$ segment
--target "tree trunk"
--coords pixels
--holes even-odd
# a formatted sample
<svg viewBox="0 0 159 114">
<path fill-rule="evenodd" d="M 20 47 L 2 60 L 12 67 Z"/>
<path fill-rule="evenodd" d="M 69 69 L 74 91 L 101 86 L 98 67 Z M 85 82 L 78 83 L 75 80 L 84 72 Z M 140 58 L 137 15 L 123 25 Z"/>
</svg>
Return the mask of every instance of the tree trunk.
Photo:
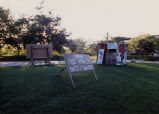
<svg viewBox="0 0 159 114">
<path fill-rule="evenodd" d="M 18 47 L 18 58 L 20 55 L 20 49 Z"/>
</svg>

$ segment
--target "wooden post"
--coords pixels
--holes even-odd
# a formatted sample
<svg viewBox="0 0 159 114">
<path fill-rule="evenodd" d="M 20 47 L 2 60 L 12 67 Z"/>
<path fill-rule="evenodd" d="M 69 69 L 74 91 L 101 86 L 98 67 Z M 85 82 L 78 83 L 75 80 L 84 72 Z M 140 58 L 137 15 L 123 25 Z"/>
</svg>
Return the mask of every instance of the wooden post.
<svg viewBox="0 0 159 114">
<path fill-rule="evenodd" d="M 70 73 L 69 72 L 70 79 L 74 88 L 75 88 L 75 85 L 72 78 L 72 74 Z"/>
<path fill-rule="evenodd" d="M 94 75 L 96 80 L 98 80 L 98 78 L 94 70 L 93 71 Z"/>
<path fill-rule="evenodd" d="M 31 66 L 34 66 L 33 54 L 32 45 L 31 48 Z"/>
<path fill-rule="evenodd" d="M 108 47 L 107 49 L 106 60 L 106 64 L 108 64 L 109 52 Z M 106 35 L 107 41 L 107 48 L 108 46 L 108 42 L 109 44 L 108 37 L 109 39 L 108 33 L 107 31 L 107 37 Z"/>
<path fill-rule="evenodd" d="M 35 60 L 31 59 L 31 66 L 34 66 L 34 61 Z"/>
<path fill-rule="evenodd" d="M 56 77 L 60 75 L 66 68 L 65 66 L 63 69 L 59 71 L 56 75 Z"/>
</svg>

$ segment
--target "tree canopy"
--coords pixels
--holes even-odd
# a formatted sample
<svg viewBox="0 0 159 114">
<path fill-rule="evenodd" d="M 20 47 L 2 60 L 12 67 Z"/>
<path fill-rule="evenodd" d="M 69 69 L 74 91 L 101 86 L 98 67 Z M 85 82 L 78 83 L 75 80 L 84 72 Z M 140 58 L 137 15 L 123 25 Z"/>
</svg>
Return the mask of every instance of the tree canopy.
<svg viewBox="0 0 159 114">
<path fill-rule="evenodd" d="M 86 46 L 86 42 L 82 39 L 78 38 L 80 39 L 76 39 L 72 40 L 72 39 L 68 41 L 68 46 L 73 53 L 85 53 Z"/>
<path fill-rule="evenodd" d="M 70 34 L 66 32 L 66 29 L 60 27 L 61 19 L 59 16 L 54 16 L 51 11 L 47 14 L 43 14 L 41 11 L 39 14 L 33 16 L 27 17 L 23 17 L 19 19 L 15 20 L 10 16 L 10 11 L 8 10 L 6 10 L 1 7 L 0 8 L 0 41 L 1 45 L 5 44 L 9 44 L 20 49 L 20 45 L 23 45 L 24 49 L 26 44 L 47 44 L 52 43 L 55 50 L 56 50 L 61 53 L 63 46 L 67 44 L 67 41 L 66 36 L 67 38 Z M 41 6 L 36 10 L 41 10 L 42 6 Z"/>
<path fill-rule="evenodd" d="M 158 49 L 159 41 L 159 39 L 153 36 L 147 35 L 142 35 L 140 36 L 139 36 L 135 38 L 133 38 L 129 41 L 128 46 L 129 52 L 133 54 L 151 55 L 154 51 L 155 53 L 155 49 Z"/>
</svg>

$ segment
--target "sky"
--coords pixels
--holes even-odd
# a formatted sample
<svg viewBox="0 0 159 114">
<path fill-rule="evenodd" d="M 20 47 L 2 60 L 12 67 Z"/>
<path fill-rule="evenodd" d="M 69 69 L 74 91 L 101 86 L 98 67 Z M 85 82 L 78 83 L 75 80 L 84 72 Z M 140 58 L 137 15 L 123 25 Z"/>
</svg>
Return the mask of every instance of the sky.
<svg viewBox="0 0 159 114">
<path fill-rule="evenodd" d="M 43 0 L 45 1 L 43 5 L 44 7 L 43 11 L 46 12 L 53 10 L 54 15 L 59 15 L 62 19 L 61 27 L 66 28 L 67 31 L 72 33 L 73 34 L 69 37 L 74 39 L 78 38 L 82 38 L 88 41 L 104 40 L 107 32 L 109 33 L 109 36 L 114 37 L 118 36 L 129 37 L 135 37 L 139 35 L 144 34 L 159 35 L 159 0 Z M 36 5 L 38 7 L 42 0 L 0 0 L 0 6 L 5 7 L 3 8 L 8 8 L 11 10 L 12 14 L 15 18 L 22 16 L 23 14 L 27 16 L 37 13 L 35 9 Z"/>
</svg>

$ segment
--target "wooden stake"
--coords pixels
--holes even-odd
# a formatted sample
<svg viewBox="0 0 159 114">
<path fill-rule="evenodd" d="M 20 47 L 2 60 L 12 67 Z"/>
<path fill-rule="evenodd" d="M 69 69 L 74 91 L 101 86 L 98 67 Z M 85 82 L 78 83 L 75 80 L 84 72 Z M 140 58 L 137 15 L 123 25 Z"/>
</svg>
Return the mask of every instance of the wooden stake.
<svg viewBox="0 0 159 114">
<path fill-rule="evenodd" d="M 94 75 L 96 80 L 98 80 L 98 78 L 94 70 L 93 71 Z"/>
<path fill-rule="evenodd" d="M 65 66 L 63 69 L 59 71 L 56 75 L 56 77 L 60 75 L 66 68 Z"/>
<path fill-rule="evenodd" d="M 72 74 L 70 73 L 69 77 L 70 75 L 70 79 L 74 88 L 75 88 L 75 85 L 72 78 Z"/>
<path fill-rule="evenodd" d="M 108 37 L 109 39 L 108 33 L 107 31 L 107 37 L 106 35 L 107 39 L 107 47 L 106 60 L 106 64 L 108 64 L 109 60 L 108 61 L 109 56 L 109 52 L 108 47 L 109 40 Z"/>
<path fill-rule="evenodd" d="M 31 59 L 31 66 L 34 66 L 34 61 L 35 60 Z"/>
</svg>

